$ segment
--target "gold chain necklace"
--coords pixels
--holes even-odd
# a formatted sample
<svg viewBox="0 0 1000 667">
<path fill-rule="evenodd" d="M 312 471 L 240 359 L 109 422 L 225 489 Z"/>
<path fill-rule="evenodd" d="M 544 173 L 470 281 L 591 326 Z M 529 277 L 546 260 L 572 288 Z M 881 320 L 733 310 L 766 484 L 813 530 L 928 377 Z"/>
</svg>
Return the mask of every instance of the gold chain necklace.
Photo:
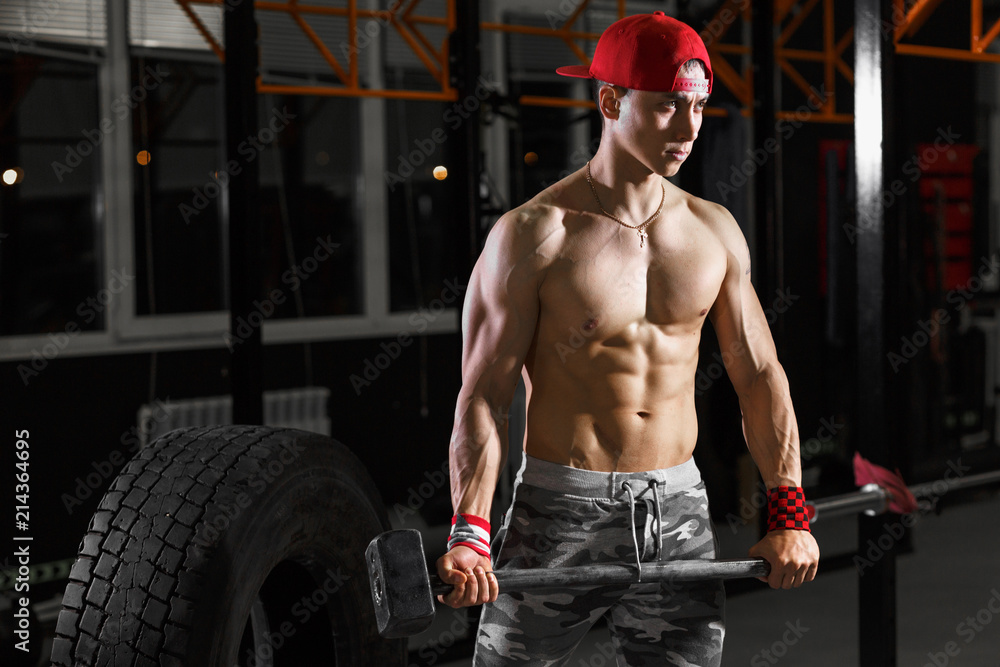
<svg viewBox="0 0 1000 667">
<path fill-rule="evenodd" d="M 636 230 L 640 240 L 640 248 L 644 247 L 644 242 L 647 237 L 645 228 L 652 223 L 655 219 L 661 213 L 665 198 L 665 187 L 661 184 L 661 201 L 657 210 L 647 219 L 642 223 L 635 226 L 629 225 L 617 217 L 606 211 L 601 203 L 591 176 L 590 161 L 586 164 L 587 170 L 586 174 L 588 182 L 593 193 L 598 206 L 603 214 L 615 221 L 620 225 L 626 228 Z"/>
</svg>

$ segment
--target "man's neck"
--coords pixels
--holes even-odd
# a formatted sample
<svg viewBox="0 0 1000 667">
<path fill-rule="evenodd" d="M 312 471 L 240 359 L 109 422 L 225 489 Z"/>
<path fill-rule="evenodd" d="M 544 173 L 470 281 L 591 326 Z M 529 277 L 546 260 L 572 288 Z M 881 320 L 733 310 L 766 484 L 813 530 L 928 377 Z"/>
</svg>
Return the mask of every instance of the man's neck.
<svg viewBox="0 0 1000 667">
<path fill-rule="evenodd" d="M 607 149 L 603 143 L 590 163 L 590 172 L 593 185 L 604 210 L 630 225 L 639 225 L 656 211 L 662 197 L 662 178 L 632 157 Z"/>
</svg>

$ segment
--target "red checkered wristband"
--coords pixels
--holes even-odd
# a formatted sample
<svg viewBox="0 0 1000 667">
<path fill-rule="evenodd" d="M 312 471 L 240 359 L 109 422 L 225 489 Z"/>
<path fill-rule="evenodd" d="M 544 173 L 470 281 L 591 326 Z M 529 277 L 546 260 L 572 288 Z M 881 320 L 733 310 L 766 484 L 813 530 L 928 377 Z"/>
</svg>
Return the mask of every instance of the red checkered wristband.
<svg viewBox="0 0 1000 667">
<path fill-rule="evenodd" d="M 490 554 L 489 542 L 490 536 L 490 523 L 484 519 L 470 514 L 457 514 L 453 517 L 450 536 L 447 545 L 449 551 L 457 546 L 465 546 L 472 549 L 482 556 L 489 558 Z"/>
<path fill-rule="evenodd" d="M 809 517 L 805 501 L 804 493 L 802 487 L 786 486 L 779 486 L 769 491 L 768 504 L 768 531 L 785 529 L 810 531 L 809 524 Z"/>
</svg>

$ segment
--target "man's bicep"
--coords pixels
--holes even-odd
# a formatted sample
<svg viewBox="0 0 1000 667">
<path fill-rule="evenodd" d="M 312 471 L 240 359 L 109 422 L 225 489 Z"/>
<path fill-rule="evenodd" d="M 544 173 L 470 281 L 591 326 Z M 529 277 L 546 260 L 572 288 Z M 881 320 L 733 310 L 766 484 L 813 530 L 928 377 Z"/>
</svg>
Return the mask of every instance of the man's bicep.
<svg viewBox="0 0 1000 667">
<path fill-rule="evenodd" d="M 735 255 L 730 257 L 731 262 L 718 297 L 712 309 L 710 316 L 717 335 L 727 372 L 738 393 L 748 388 L 756 375 L 774 361 L 775 354 L 773 342 L 764 313 L 750 279 L 748 257 L 741 263 Z"/>
<path fill-rule="evenodd" d="M 498 243 L 494 248 L 488 243 L 471 276 L 463 316 L 464 349 L 463 354 L 463 386 L 468 390 L 505 403 L 513 394 L 524 360 L 533 338 L 538 315 L 537 274 L 530 257 L 519 256 L 508 244 Z"/>
</svg>

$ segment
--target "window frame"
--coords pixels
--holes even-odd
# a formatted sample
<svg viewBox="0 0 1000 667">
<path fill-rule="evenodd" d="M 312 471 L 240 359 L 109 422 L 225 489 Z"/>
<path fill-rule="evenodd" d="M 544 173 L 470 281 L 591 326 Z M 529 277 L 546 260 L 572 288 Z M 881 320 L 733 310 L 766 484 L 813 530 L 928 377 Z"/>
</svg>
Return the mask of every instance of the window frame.
<svg viewBox="0 0 1000 667">
<path fill-rule="evenodd" d="M 376 97 L 358 98 L 362 168 L 356 179 L 356 211 L 362 248 L 361 265 L 362 314 L 268 320 L 261 326 L 264 345 L 397 336 L 403 332 L 415 333 L 411 319 L 421 311 L 413 310 L 391 312 L 389 306 L 387 201 L 383 191 L 385 101 Z M 229 311 L 176 314 L 142 315 L 136 314 L 136 282 L 132 280 L 104 312 L 103 331 L 78 333 L 71 344 L 59 349 L 62 357 L 226 347 L 224 336 L 229 330 Z M 135 273 L 133 185 L 129 168 L 135 150 L 130 132 L 114 132 L 102 143 L 100 155 L 102 179 L 99 193 L 105 204 L 97 218 L 98 232 L 103 235 L 102 284 L 113 269 Z M 112 117 L 112 104 L 131 89 L 131 48 L 129 44 L 127 2 L 108 2 L 107 23 L 107 43 L 103 58 L 98 58 L 99 117 Z M 30 359 L 49 343 L 51 334 L 0 337 L 0 357 L 1 361 Z M 421 334 L 453 333 L 459 330 L 458 308 L 450 307 L 430 318 L 421 318 Z M 380 49 L 372 49 L 365 74 L 372 87 L 382 86 Z M 57 50 L 45 49 L 45 55 L 67 58 Z M 198 52 L 185 52 L 183 57 L 199 59 Z M 121 125 L 130 127 L 131 114 Z M 159 50 L 140 49 L 163 55 Z"/>
</svg>

